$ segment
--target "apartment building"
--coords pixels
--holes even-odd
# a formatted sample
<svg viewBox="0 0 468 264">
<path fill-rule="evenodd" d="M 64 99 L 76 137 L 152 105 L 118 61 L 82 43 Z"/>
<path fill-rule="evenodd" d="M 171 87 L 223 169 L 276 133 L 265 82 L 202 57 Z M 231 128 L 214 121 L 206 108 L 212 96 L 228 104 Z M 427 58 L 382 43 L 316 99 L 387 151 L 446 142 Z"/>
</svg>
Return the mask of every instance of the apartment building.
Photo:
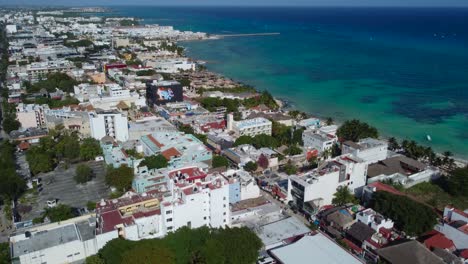
<svg viewBox="0 0 468 264">
<path fill-rule="evenodd" d="M 100 111 L 96 112 L 90 112 L 89 115 L 90 128 L 92 137 L 100 141 L 103 137 L 108 136 L 118 141 L 124 142 L 128 140 L 129 136 L 128 129 L 128 121 L 126 116 L 116 111 Z"/>
<path fill-rule="evenodd" d="M 388 142 L 372 138 L 366 138 L 361 140 L 357 143 L 350 141 L 345 141 L 342 145 L 342 154 L 352 154 L 364 160 L 369 164 L 377 162 L 384 160 L 388 157 Z"/>
<path fill-rule="evenodd" d="M 325 151 L 330 150 L 333 146 L 338 140 L 338 139 L 335 135 L 331 134 L 327 134 L 319 131 L 313 130 L 305 130 L 302 135 L 302 138 L 304 143 L 304 147 L 310 149 L 314 149 L 321 153 Z"/>
<path fill-rule="evenodd" d="M 288 195 L 287 200 L 292 201 L 301 209 L 310 214 L 312 214 L 323 205 L 327 205 L 332 203 L 333 196 L 339 187 L 347 186 L 349 190 L 359 196 L 366 183 L 367 165 L 363 160 L 351 155 L 343 155 L 333 160 L 326 162 L 314 170 L 303 175 L 294 175 L 289 177 L 288 190 Z"/>
<path fill-rule="evenodd" d="M 49 109 L 48 105 L 25 104 L 21 103 L 16 106 L 16 115 L 17 119 L 21 124 L 21 128 L 25 129 L 32 128 L 37 128 L 46 127 L 46 119 L 45 117 L 46 113 Z"/>
<path fill-rule="evenodd" d="M 234 131 L 236 135 L 241 136 L 254 136 L 262 134 L 271 135 L 272 131 L 272 122 L 265 118 L 260 117 L 256 118 L 243 120 L 239 121 L 234 121 L 233 114 L 227 114 L 227 131 Z"/>
<path fill-rule="evenodd" d="M 169 167 L 174 168 L 181 167 L 187 164 L 196 163 L 202 163 L 211 164 L 212 156 L 212 152 L 197 138 L 191 134 L 186 134 L 176 131 L 178 132 L 155 132 L 142 137 L 140 141 L 143 146 L 144 155 L 148 156 L 162 154 L 169 162 Z"/>
</svg>

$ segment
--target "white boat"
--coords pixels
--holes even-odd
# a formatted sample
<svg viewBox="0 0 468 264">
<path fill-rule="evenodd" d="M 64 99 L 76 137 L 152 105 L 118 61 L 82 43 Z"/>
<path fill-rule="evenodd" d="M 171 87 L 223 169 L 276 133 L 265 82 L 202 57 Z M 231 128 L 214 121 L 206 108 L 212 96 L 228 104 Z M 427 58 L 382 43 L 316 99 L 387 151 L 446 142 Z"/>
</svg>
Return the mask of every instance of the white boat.
<svg viewBox="0 0 468 264">
<path fill-rule="evenodd" d="M 432 139 L 430 135 L 426 135 L 426 137 L 428 141 L 432 141 Z"/>
</svg>

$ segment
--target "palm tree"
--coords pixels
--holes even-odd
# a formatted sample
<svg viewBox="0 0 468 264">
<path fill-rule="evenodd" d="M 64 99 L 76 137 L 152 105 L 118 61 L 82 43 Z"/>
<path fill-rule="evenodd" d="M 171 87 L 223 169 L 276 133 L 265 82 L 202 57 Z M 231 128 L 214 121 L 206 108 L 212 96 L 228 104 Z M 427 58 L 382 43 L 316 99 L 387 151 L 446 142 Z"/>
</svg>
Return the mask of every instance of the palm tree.
<svg viewBox="0 0 468 264">
<path fill-rule="evenodd" d="M 328 117 L 325 122 L 327 126 L 328 126 L 332 125 L 334 121 L 333 122 L 333 118 L 329 117 Z"/>
<path fill-rule="evenodd" d="M 388 140 L 388 146 L 390 149 L 391 150 L 398 150 L 400 147 L 398 142 L 395 137 L 390 137 Z"/>
</svg>

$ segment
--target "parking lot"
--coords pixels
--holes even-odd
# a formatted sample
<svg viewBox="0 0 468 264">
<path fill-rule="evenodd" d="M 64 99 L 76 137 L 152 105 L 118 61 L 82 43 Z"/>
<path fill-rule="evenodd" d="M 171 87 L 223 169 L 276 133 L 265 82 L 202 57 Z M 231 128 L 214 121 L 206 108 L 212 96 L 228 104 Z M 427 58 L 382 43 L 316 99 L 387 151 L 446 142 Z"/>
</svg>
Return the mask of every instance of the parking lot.
<svg viewBox="0 0 468 264">
<path fill-rule="evenodd" d="M 88 164 L 92 169 L 95 176 L 92 181 L 82 184 L 77 184 L 74 179 L 75 171 L 77 164 L 70 165 L 68 169 L 60 168 L 63 166 L 59 166 L 55 171 L 38 175 L 41 179 L 39 191 L 32 195 L 33 198 L 29 200 L 32 211 L 22 216 L 22 221 L 35 219 L 35 217 L 39 217 L 43 211 L 47 206 L 47 201 L 50 200 L 57 199 L 59 204 L 65 204 L 75 208 L 85 208 L 88 201 L 97 202 L 103 198 L 105 199 L 109 197 L 110 193 L 110 189 L 105 185 L 105 162 L 89 162 Z"/>
</svg>

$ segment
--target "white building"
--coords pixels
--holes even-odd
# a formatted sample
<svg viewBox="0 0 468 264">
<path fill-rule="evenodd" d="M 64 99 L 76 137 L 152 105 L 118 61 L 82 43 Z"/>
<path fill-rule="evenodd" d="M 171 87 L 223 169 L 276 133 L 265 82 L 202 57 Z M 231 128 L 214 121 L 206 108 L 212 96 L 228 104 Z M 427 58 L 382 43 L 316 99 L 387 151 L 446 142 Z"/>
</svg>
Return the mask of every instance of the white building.
<svg viewBox="0 0 468 264">
<path fill-rule="evenodd" d="M 167 59 L 149 60 L 145 62 L 145 66 L 154 68 L 157 72 L 168 73 L 176 73 L 182 71 L 194 71 L 196 67 L 196 63 L 189 60 L 190 59 L 184 58 L 169 58 Z"/>
<path fill-rule="evenodd" d="M 332 148 L 333 146 L 337 141 L 338 140 L 336 136 L 332 134 L 327 134 L 313 130 L 305 130 L 302 135 L 302 138 L 304 143 L 304 147 L 310 149 L 315 149 L 319 151 L 319 153 L 321 153 Z"/>
<path fill-rule="evenodd" d="M 10 237 L 10 242 L 12 258 L 19 261 L 14 263 L 28 264 L 45 263 L 51 264 L 83 262 L 86 257 L 96 254 L 99 249 L 108 241 L 102 240 L 98 242 L 95 235 L 96 223 L 96 218 L 90 215 L 86 215 L 57 223 L 54 223 L 31 228 L 26 231 L 18 232 Z"/>
<path fill-rule="evenodd" d="M 357 143 L 351 141 L 347 141 L 342 144 L 342 154 L 351 154 L 360 158 L 364 160 L 370 164 L 383 160 L 387 159 L 388 147 L 388 143 L 384 141 L 371 138 L 366 138 L 361 140 Z"/>
<path fill-rule="evenodd" d="M 372 183 L 378 181 L 392 180 L 393 182 L 402 184 L 406 189 L 419 183 L 432 181 L 440 177 L 440 172 L 438 168 L 427 165 L 405 156 L 400 155 L 398 156 L 391 157 L 369 165 L 367 174 L 368 178 L 368 183 Z"/>
<path fill-rule="evenodd" d="M 243 170 L 234 170 L 230 169 L 225 172 L 224 176 L 228 181 L 230 186 L 229 199 L 231 204 L 244 200 L 257 198 L 261 196 L 260 189 L 256 182 L 254 177 L 249 173 Z"/>
<path fill-rule="evenodd" d="M 356 220 L 365 224 L 369 226 L 376 231 L 379 232 L 380 228 L 391 229 L 393 228 L 394 224 L 394 223 L 391 219 L 387 219 L 370 208 L 368 208 L 356 214 Z"/>
<path fill-rule="evenodd" d="M 324 205 L 328 205 L 332 203 L 333 196 L 339 187 L 347 186 L 351 192 L 359 196 L 363 188 L 366 183 L 367 165 L 364 161 L 356 157 L 349 155 L 342 155 L 334 160 L 328 161 L 323 164 L 311 172 L 300 176 L 296 175 L 289 177 L 288 192 L 287 201 L 294 201 L 297 206 L 312 214 L 319 208 Z"/>
<path fill-rule="evenodd" d="M 25 104 L 21 103 L 16 107 L 16 115 L 17 119 L 21 124 L 21 128 L 25 129 L 30 128 L 38 128 L 45 127 L 46 123 L 45 114 L 49 109 L 48 105 Z"/>
<path fill-rule="evenodd" d="M 124 142 L 128 140 L 129 136 L 128 129 L 128 121 L 126 116 L 121 113 L 114 111 L 103 111 L 101 112 L 93 112 L 89 113 L 89 119 L 91 134 L 94 139 L 101 140 L 104 136 L 109 136 L 113 138 L 118 141 Z"/>
<path fill-rule="evenodd" d="M 227 114 L 227 131 L 233 131 L 239 136 L 254 136 L 262 134 L 271 135 L 272 131 L 272 122 L 267 119 L 259 117 L 259 118 L 250 119 L 238 121 L 234 121 L 232 114 Z"/>
<path fill-rule="evenodd" d="M 27 66 L 26 71 L 30 80 L 33 81 L 37 81 L 40 79 L 46 79 L 48 74 L 51 73 L 58 72 L 62 72 L 71 70 L 75 67 L 73 65 L 70 61 L 64 60 L 56 60 L 54 61 L 53 61 L 34 62 L 28 65 Z"/>
<path fill-rule="evenodd" d="M 13 34 L 17 32 L 17 26 L 13 24 L 9 24 L 11 25 L 6 25 L 6 32 L 9 34 Z"/>
<path fill-rule="evenodd" d="M 455 245 L 457 249 L 462 250 L 467 248 L 468 244 L 468 209 L 463 211 L 452 207 L 446 207 L 444 210 L 443 223 L 436 226 L 436 230 L 444 234 L 448 239 L 452 240 Z"/>
<path fill-rule="evenodd" d="M 215 228 L 230 226 L 230 212 L 228 199 L 229 193 L 229 186 L 226 180 L 221 176 L 206 175 L 202 178 L 186 178 L 179 174 L 172 174 L 167 183 L 168 190 L 161 192 L 157 190 L 139 194 L 128 192 L 118 199 L 98 202 L 96 209 L 96 215 L 89 215 L 43 226 L 34 227 L 12 236 L 10 240 L 13 257 L 18 259 L 20 263 L 46 263 L 50 264 L 69 263 L 82 263 L 86 257 L 96 254 L 111 239 L 120 238 L 137 241 L 142 239 L 159 238 L 182 227 L 196 228 L 204 226 L 209 226 Z"/>
</svg>

